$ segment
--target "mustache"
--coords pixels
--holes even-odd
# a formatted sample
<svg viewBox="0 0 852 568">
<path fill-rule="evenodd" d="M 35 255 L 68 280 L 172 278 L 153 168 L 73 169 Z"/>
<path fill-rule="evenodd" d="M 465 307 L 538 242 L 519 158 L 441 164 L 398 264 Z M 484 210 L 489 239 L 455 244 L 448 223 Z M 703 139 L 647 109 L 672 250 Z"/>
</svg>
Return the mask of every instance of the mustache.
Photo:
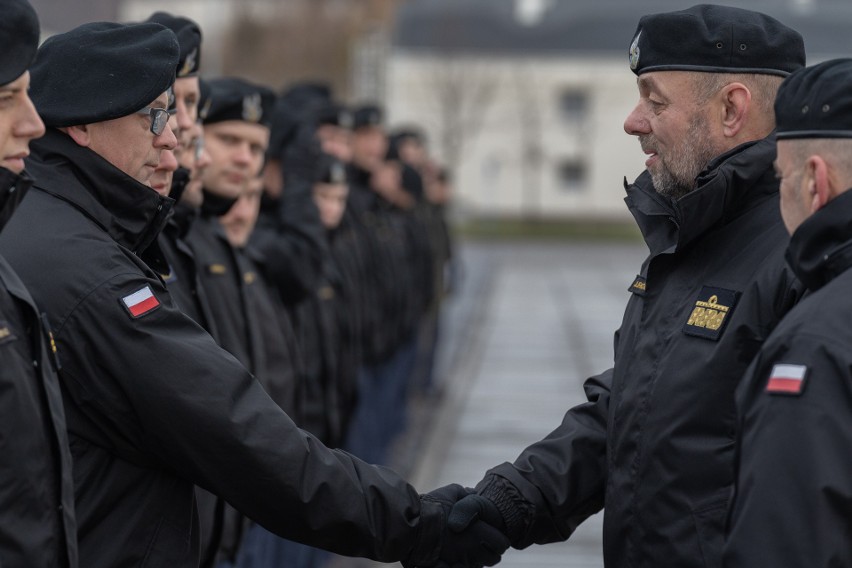
<svg viewBox="0 0 852 568">
<path fill-rule="evenodd" d="M 647 134 L 645 135 L 641 135 L 638 137 L 642 151 L 646 153 L 658 153 L 657 146 L 657 140 L 655 136 L 651 134 Z"/>
</svg>

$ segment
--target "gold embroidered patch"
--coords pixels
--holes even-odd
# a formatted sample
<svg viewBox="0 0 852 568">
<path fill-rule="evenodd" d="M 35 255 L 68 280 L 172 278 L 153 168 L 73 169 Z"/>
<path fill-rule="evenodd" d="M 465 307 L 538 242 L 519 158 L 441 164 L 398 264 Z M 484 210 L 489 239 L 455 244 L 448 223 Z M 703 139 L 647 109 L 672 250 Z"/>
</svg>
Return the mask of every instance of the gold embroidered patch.
<svg viewBox="0 0 852 568">
<path fill-rule="evenodd" d="M 683 330 L 687 334 L 714 340 L 718 340 L 739 297 L 739 292 L 719 288 L 704 286 L 701 291 L 696 301 Z"/>
<path fill-rule="evenodd" d="M 330 286 L 323 286 L 318 290 L 317 295 L 320 300 L 325 300 L 325 301 L 333 299 L 335 297 L 335 293 L 334 289 Z"/>
<path fill-rule="evenodd" d="M 637 275 L 630 287 L 629 286 L 628 291 L 640 296 L 645 296 L 647 289 L 647 285 L 646 278 L 640 275 Z"/>
</svg>

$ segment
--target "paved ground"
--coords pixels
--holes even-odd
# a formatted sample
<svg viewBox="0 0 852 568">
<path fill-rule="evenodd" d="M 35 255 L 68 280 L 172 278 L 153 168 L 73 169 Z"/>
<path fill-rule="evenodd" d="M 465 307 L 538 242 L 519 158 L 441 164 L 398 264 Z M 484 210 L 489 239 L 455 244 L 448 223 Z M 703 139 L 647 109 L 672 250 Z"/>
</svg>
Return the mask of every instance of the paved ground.
<svg viewBox="0 0 852 568">
<path fill-rule="evenodd" d="M 416 458 L 405 468 L 416 487 L 423 491 L 452 482 L 473 486 L 488 467 L 512 459 L 529 443 L 539 439 L 559 424 L 566 409 L 583 400 L 582 384 L 585 378 L 611 366 L 612 338 L 628 296 L 627 290 L 645 253 L 643 244 L 552 243 L 496 244 L 475 243 L 462 246 L 463 279 L 455 299 L 448 306 L 444 335 L 445 347 L 437 367 L 446 387 L 443 401 L 428 421 L 431 426 L 417 445 Z M 500 566 L 522 567 L 601 568 L 601 515 L 589 519 L 568 542 L 508 552 Z"/>
</svg>

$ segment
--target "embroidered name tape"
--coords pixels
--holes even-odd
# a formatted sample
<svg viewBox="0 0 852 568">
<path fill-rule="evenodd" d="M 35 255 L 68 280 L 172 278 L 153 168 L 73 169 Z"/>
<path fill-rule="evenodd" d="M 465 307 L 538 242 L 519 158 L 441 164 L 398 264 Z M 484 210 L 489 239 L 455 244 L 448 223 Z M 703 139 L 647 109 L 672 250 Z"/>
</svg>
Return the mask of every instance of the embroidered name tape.
<svg viewBox="0 0 852 568">
<path fill-rule="evenodd" d="M 160 303 L 148 285 L 129 295 L 122 298 L 121 301 L 132 317 L 137 318 L 149 313 L 159 307 Z"/>
<path fill-rule="evenodd" d="M 646 278 L 641 276 L 642 275 L 637 275 L 628 290 L 633 293 L 640 296 L 646 296 L 647 287 Z"/>
<path fill-rule="evenodd" d="M 683 329 L 685 334 L 712 340 L 718 340 L 724 330 L 725 326 L 730 319 L 739 297 L 739 292 L 708 286 L 703 286 Z"/>
<path fill-rule="evenodd" d="M 803 365 L 787 364 L 775 364 L 772 369 L 770 376 L 765 389 L 767 393 L 792 395 L 796 396 L 800 395 L 803 391 L 807 374 L 807 367 Z"/>
</svg>

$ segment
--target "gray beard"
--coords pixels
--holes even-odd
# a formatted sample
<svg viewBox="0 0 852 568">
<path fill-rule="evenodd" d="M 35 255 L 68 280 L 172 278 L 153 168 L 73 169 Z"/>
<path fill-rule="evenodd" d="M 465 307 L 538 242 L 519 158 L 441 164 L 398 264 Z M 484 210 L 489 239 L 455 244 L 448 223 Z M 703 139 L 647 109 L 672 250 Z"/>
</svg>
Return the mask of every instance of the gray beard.
<svg viewBox="0 0 852 568">
<path fill-rule="evenodd" d="M 698 115 L 692 121 L 684 139 L 669 155 L 665 160 L 661 158 L 656 169 L 650 172 L 655 191 L 660 194 L 674 200 L 679 199 L 694 189 L 696 177 L 717 154 L 716 149 L 708 145 L 704 139 L 707 130 L 704 116 Z M 653 139 L 653 135 L 648 135 L 648 139 Z"/>
</svg>

